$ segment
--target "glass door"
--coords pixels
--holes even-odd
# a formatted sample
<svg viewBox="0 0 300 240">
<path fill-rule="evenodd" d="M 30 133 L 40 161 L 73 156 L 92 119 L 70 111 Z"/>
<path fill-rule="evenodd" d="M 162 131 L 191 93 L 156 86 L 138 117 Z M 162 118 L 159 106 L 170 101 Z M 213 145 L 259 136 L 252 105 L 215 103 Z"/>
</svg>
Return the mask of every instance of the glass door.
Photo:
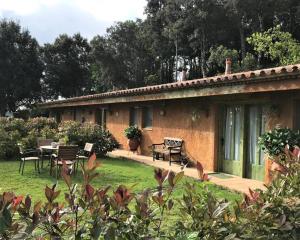
<svg viewBox="0 0 300 240">
<path fill-rule="evenodd" d="M 222 170 L 223 172 L 239 176 L 243 176 L 243 163 L 244 149 L 243 145 L 244 133 L 244 107 L 239 105 L 234 106 L 226 106 L 224 110 L 223 129 L 222 146 Z"/>
<path fill-rule="evenodd" d="M 265 124 L 266 118 L 262 106 L 257 106 L 249 106 L 248 111 L 247 123 L 248 127 L 247 136 L 247 152 L 246 165 L 245 174 L 247 178 L 255 179 L 263 181 L 264 179 L 265 169 L 264 156 L 263 151 L 259 148 L 258 143 L 258 139 L 265 131 Z"/>
</svg>

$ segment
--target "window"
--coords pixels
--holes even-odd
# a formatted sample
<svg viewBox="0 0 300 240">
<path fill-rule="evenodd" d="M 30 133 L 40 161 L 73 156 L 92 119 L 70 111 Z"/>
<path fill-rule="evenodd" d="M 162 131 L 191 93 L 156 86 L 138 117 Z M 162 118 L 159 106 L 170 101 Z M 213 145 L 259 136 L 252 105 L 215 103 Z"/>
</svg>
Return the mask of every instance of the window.
<svg viewBox="0 0 300 240">
<path fill-rule="evenodd" d="M 98 109 L 96 112 L 96 123 L 104 128 L 106 127 L 106 117 L 107 113 L 106 115 L 107 110 L 105 109 Z"/>
<path fill-rule="evenodd" d="M 138 109 L 137 107 L 134 107 L 130 108 L 130 115 L 129 124 L 130 126 L 134 126 L 134 125 L 138 126 Z"/>
<path fill-rule="evenodd" d="M 142 123 L 142 127 L 145 128 L 152 128 L 153 122 L 153 108 L 149 106 L 145 107 L 143 107 Z"/>
</svg>

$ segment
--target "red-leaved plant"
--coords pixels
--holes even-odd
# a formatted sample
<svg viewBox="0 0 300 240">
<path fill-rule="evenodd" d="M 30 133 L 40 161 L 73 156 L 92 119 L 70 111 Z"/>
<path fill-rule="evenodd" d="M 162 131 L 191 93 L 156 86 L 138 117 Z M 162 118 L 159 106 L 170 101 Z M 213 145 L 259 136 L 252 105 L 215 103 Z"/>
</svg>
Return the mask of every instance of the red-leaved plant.
<svg viewBox="0 0 300 240">
<path fill-rule="evenodd" d="M 219 240 L 228 239 L 299 239 L 300 225 L 300 218 L 299 209 L 300 204 L 299 149 L 295 147 L 292 153 L 287 146 L 286 151 L 285 171 L 278 171 L 277 177 L 265 192 L 250 190 L 244 201 L 235 204 L 222 199 L 217 199 L 214 194 L 207 190 L 198 192 L 196 184 L 185 183 L 183 196 L 175 200 L 173 194 L 179 182 L 184 176 L 183 172 L 176 173 L 156 168 L 153 174 L 158 186 L 154 189 L 146 189 L 140 193 L 135 193 L 132 188 L 121 185 L 115 189 L 109 187 L 97 188 L 92 184 L 92 180 L 100 174 L 96 170 L 100 165 L 95 155 L 91 156 L 86 165 L 82 167 L 83 180 L 81 187 L 73 184 L 67 165 L 63 164 L 61 175 L 68 187 L 68 191 L 64 194 L 65 200 L 63 205 L 56 200 L 61 194 L 56 185 L 45 188 L 46 203 L 39 201 L 33 204 L 30 196 L 23 197 L 7 192 L 0 195 L 0 239 L 122 239 L 134 240 L 139 239 L 213 239 Z M 175 212 L 179 216 L 170 227 L 166 227 L 167 215 Z M 201 164 L 196 165 L 201 182 L 208 180 Z"/>
</svg>

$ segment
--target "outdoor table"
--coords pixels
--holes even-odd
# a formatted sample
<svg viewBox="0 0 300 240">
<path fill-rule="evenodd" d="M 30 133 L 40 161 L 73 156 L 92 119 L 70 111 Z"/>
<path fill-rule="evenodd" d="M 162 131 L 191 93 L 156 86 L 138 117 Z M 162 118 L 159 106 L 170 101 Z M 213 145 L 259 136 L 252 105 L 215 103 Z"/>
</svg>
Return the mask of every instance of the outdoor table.
<svg viewBox="0 0 300 240">
<path fill-rule="evenodd" d="M 49 153 L 50 151 L 51 153 L 51 154 L 56 151 L 58 150 L 58 146 L 54 147 L 51 145 L 43 145 L 45 146 L 41 146 L 39 147 L 41 154 L 42 166 L 41 166 L 43 169 L 43 155 L 45 152 L 45 151 Z M 38 163 L 38 168 L 39 166 L 39 161 Z"/>
</svg>

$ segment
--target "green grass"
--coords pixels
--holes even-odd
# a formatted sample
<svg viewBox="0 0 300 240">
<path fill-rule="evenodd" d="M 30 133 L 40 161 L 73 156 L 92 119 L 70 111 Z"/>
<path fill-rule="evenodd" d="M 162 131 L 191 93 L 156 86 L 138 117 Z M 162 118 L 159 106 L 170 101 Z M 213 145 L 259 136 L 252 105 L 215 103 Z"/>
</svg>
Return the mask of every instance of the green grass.
<svg viewBox="0 0 300 240">
<path fill-rule="evenodd" d="M 100 174 L 100 176 L 94 180 L 92 185 L 97 188 L 111 185 L 113 189 L 122 184 L 129 187 L 133 186 L 133 192 L 140 192 L 147 188 L 156 188 L 156 182 L 154 178 L 154 168 L 149 166 L 132 161 L 121 159 L 104 158 L 99 160 L 101 163 L 101 167 L 97 170 Z M 46 185 L 50 186 L 56 182 L 56 179 L 50 176 L 48 167 L 42 169 L 40 174 L 35 172 L 33 162 L 27 162 L 24 171 L 24 175 L 18 174 L 19 162 L 17 161 L 0 161 L 0 193 L 6 191 L 12 191 L 17 194 L 24 195 L 30 194 L 34 201 L 41 200 L 45 201 L 44 190 Z M 175 198 L 182 196 L 183 190 L 183 184 L 186 182 L 197 182 L 198 186 L 197 191 L 203 191 L 205 185 L 209 190 L 215 193 L 218 198 L 225 198 L 230 201 L 238 200 L 241 199 L 241 195 L 221 188 L 211 183 L 200 183 L 193 179 L 185 177 L 178 186 L 174 194 Z M 63 192 L 67 190 L 67 188 L 63 181 L 59 178 L 58 183 L 58 188 Z M 74 178 L 73 176 L 73 182 L 80 184 L 82 181 L 80 170 Z M 63 193 L 58 200 L 63 201 Z"/>
<path fill-rule="evenodd" d="M 101 163 L 101 167 L 97 170 L 100 174 L 100 176 L 93 180 L 92 185 L 96 188 L 111 186 L 112 191 L 122 184 L 128 187 L 133 187 L 133 191 L 137 193 L 149 188 L 154 189 L 157 185 L 154 176 L 154 168 L 140 163 L 124 159 L 102 158 L 104 159 L 98 159 Z M 24 175 L 18 174 L 19 162 L 17 161 L 0 161 L 0 194 L 5 191 L 12 191 L 19 195 L 25 195 L 30 194 L 34 202 L 39 200 L 46 201 L 44 193 L 44 189 L 46 185 L 51 186 L 56 183 L 56 179 L 50 176 L 48 167 L 43 168 L 40 174 L 35 172 L 33 162 L 27 162 L 24 171 Z M 231 202 L 241 199 L 241 195 L 222 188 L 210 182 L 202 183 L 194 179 L 185 176 L 177 186 L 173 196 L 175 199 L 181 198 L 184 192 L 183 187 L 186 182 L 195 183 L 197 187 L 197 191 L 201 192 L 206 187 L 216 195 L 219 199 L 224 198 Z M 166 214 L 166 218 L 162 227 L 165 229 L 173 227 L 176 221 L 181 218 L 181 214 L 179 210 L 177 200 L 172 210 Z M 62 203 L 64 196 L 63 192 L 68 190 L 62 179 L 58 179 L 58 189 L 62 191 L 58 199 Z M 80 171 L 78 171 L 77 175 L 72 179 L 73 183 L 77 183 L 80 185 L 82 182 L 82 176 Z"/>
</svg>

